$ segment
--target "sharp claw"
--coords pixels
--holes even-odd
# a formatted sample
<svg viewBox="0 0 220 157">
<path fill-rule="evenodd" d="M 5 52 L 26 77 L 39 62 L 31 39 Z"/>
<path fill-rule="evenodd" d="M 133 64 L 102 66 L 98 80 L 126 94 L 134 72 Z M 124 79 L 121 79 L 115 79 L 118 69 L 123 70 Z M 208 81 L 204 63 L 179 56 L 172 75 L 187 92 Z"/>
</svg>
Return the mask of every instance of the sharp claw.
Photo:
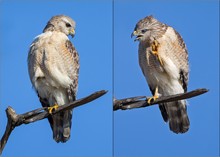
<svg viewBox="0 0 220 157">
<path fill-rule="evenodd" d="M 53 114 L 51 113 L 55 110 L 57 110 L 58 106 L 59 108 L 58 104 L 54 104 L 54 106 L 48 107 L 48 110 L 49 114 Z"/>
<path fill-rule="evenodd" d="M 156 56 L 158 59 L 161 65 L 163 65 L 163 62 L 158 53 L 158 50 L 159 44 L 157 40 L 154 40 L 151 46 L 152 50 L 152 54 Z"/>
<path fill-rule="evenodd" d="M 159 99 L 158 95 L 154 95 L 153 97 L 148 98 L 147 103 L 150 104 L 154 102 L 158 97 Z M 152 100 L 153 100 L 153 101 L 152 102 Z"/>
<path fill-rule="evenodd" d="M 155 88 L 154 96 L 151 97 L 147 99 L 147 103 L 150 104 L 154 102 L 158 97 L 159 99 L 158 87 Z M 153 101 L 152 102 L 152 100 L 153 100 Z"/>
<path fill-rule="evenodd" d="M 147 103 L 150 104 L 151 104 L 151 102 L 153 98 L 151 96 L 149 99 L 148 97 Z"/>
</svg>

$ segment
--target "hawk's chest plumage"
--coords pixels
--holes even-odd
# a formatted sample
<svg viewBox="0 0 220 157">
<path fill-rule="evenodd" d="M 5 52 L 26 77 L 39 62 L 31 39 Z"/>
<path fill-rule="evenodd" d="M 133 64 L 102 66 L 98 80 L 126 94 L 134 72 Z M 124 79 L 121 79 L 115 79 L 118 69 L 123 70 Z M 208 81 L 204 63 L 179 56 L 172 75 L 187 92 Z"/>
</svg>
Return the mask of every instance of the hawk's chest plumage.
<svg viewBox="0 0 220 157">
<path fill-rule="evenodd" d="M 160 74 L 161 76 L 163 72 L 163 68 L 161 67 L 159 62 L 157 61 L 155 56 L 151 53 L 151 49 L 150 44 L 146 44 L 145 46 L 141 44 L 139 46 L 139 64 L 145 77 L 147 81 L 150 86 L 157 86 L 158 82 L 160 82 Z"/>
<path fill-rule="evenodd" d="M 143 73 L 145 76 L 148 83 L 151 88 L 156 88 L 154 87 L 159 86 L 159 90 L 162 91 L 167 91 L 163 89 L 168 89 L 169 92 L 169 87 L 173 87 L 178 83 L 180 70 L 181 62 L 179 62 L 179 58 L 178 45 L 175 45 L 177 40 L 175 39 L 177 39 L 172 29 L 170 27 L 160 38 L 156 39 L 159 44 L 158 49 L 158 54 L 161 58 L 163 62 L 162 66 L 158 59 L 152 52 L 152 48 L 151 46 L 152 42 L 148 41 L 144 42 L 140 42 L 139 47 L 139 64 L 141 68 Z"/>
<path fill-rule="evenodd" d="M 46 32 L 37 37 L 31 46 L 28 59 L 29 71 L 30 77 L 33 85 L 36 90 L 41 98 L 50 98 L 54 100 L 50 102 L 59 101 L 61 105 L 68 102 L 68 91 L 71 87 L 75 96 L 78 84 L 78 80 L 79 62 L 78 54 L 66 35 L 60 32 Z"/>
</svg>

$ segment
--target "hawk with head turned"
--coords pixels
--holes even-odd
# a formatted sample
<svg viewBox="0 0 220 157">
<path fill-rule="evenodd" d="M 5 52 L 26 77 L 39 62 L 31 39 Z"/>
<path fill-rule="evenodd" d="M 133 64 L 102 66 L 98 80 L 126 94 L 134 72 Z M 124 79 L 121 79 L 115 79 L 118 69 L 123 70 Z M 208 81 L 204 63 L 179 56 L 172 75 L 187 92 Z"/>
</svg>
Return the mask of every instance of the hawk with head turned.
<svg viewBox="0 0 220 157">
<path fill-rule="evenodd" d="M 169 26 L 159 21 L 152 16 L 148 16 L 142 19 L 137 23 L 132 36 L 136 36 L 135 40 L 139 40 L 139 64 L 145 77 L 151 91 L 154 96 L 147 100 L 149 104 L 153 99 L 154 100 L 160 96 L 166 96 L 176 94 L 183 93 L 187 91 L 189 69 L 188 58 L 188 54 L 185 43 L 179 33 Z M 186 100 L 178 100 L 180 101 L 170 102 L 159 104 L 160 111 L 165 122 L 169 122 L 169 126 L 172 131 L 176 133 L 184 133 L 188 131 L 190 123 L 188 118 L 187 111 Z"/>
<path fill-rule="evenodd" d="M 32 44 L 31 44 L 28 56 L 28 66 L 29 74 L 31 82 L 37 93 L 40 101 L 43 107 L 48 107 L 50 114 L 53 109 L 57 107 L 68 103 L 75 100 L 78 86 L 79 61 L 79 57 L 77 52 L 73 45 L 69 40 L 68 35 L 74 37 L 75 31 L 75 23 L 70 17 L 63 15 L 58 15 L 51 18 L 44 29 L 42 34 L 36 37 Z M 66 142 L 70 137 L 72 113 L 72 110 L 65 111 L 55 114 L 48 117 L 49 122 L 53 132 L 53 137 L 56 142 Z"/>
</svg>

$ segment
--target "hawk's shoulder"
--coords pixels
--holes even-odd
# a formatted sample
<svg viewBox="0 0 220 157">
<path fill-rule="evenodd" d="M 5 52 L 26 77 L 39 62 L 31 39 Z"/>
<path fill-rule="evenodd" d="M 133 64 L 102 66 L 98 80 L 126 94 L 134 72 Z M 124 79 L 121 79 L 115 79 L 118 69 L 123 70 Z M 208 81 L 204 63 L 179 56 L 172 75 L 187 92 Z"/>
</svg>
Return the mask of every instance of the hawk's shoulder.
<svg viewBox="0 0 220 157">
<path fill-rule="evenodd" d="M 71 55 L 73 59 L 75 64 L 75 68 L 77 69 L 77 73 L 78 75 L 79 67 L 79 55 L 77 51 L 73 45 L 69 40 L 66 40 L 65 42 L 65 46 Z"/>
<path fill-rule="evenodd" d="M 168 36 L 172 41 L 177 43 L 180 48 L 186 52 L 184 53 L 188 53 L 186 45 L 182 37 L 174 28 L 170 27 L 168 27 L 168 28 L 165 34 L 167 35 L 165 36 Z"/>
<path fill-rule="evenodd" d="M 169 50 L 167 55 L 171 58 L 173 63 L 177 66 L 179 73 L 179 79 L 185 92 L 187 91 L 188 79 L 189 71 L 188 54 L 187 48 L 185 43 L 182 37 L 174 28 L 170 27 L 168 27 L 167 31 L 165 34 L 165 42 L 169 41 L 170 43 L 168 47 L 167 45 L 167 50 Z"/>
</svg>

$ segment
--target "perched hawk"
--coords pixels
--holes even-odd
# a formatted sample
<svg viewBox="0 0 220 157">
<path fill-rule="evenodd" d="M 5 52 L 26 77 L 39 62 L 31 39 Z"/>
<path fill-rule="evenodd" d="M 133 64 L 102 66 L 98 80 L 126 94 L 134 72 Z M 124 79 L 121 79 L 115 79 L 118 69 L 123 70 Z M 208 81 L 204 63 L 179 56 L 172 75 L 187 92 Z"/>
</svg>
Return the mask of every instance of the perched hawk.
<svg viewBox="0 0 220 157">
<path fill-rule="evenodd" d="M 171 27 L 159 21 L 152 16 L 148 16 L 141 20 L 137 23 L 132 36 L 136 36 L 135 40 L 139 40 L 139 64 L 146 79 L 153 96 L 149 101 L 154 100 L 160 96 L 166 96 L 181 93 L 187 92 L 188 76 L 189 72 L 188 57 L 186 46 L 183 40 L 179 34 Z M 176 133 L 184 133 L 188 131 L 190 123 L 187 115 L 187 111 L 186 100 L 172 102 L 159 104 L 160 111 L 165 122 L 169 122 L 169 126 L 172 131 Z"/>
<path fill-rule="evenodd" d="M 78 86 L 79 61 L 79 57 L 77 52 L 72 44 L 68 39 L 68 35 L 74 37 L 75 31 L 75 23 L 70 17 L 62 15 L 58 15 L 51 18 L 44 29 L 43 33 L 36 37 L 32 44 L 31 44 L 28 56 L 28 66 L 29 74 L 31 82 L 37 93 L 40 101 L 43 107 L 48 107 L 50 112 L 52 112 L 52 109 L 57 107 L 68 103 L 76 99 L 76 94 Z M 70 137 L 71 123 L 72 115 L 72 111 L 68 110 L 54 115 L 50 115 L 48 118 L 51 127 L 53 131 L 53 137 L 56 142 L 66 142 Z"/>
</svg>

